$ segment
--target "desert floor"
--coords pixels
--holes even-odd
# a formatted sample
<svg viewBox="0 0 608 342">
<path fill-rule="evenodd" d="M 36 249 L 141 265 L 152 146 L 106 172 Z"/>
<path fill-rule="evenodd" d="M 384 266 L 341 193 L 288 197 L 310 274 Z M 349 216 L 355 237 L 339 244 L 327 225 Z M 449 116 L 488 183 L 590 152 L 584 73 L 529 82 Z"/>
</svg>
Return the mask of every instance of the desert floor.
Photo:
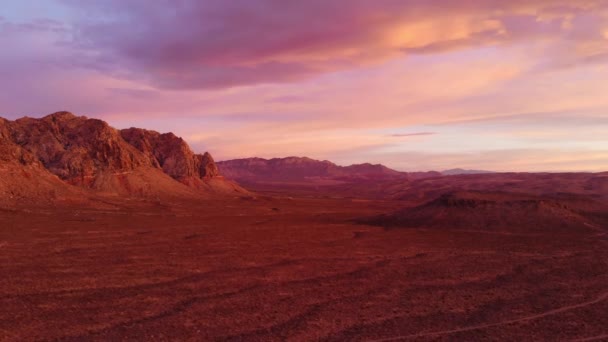
<svg viewBox="0 0 608 342">
<path fill-rule="evenodd" d="M 222 340 L 366 341 L 434 340 L 608 340 L 608 240 L 599 227 L 563 232 L 477 231 L 446 229 L 387 229 L 356 224 L 353 219 L 400 207 L 398 202 L 321 198 L 261 198 L 168 205 L 134 203 L 121 210 L 95 210 L 39 209 L 26 212 L 0 212 L 0 340 L 49 340 L 68 341 L 91 340 Z"/>
</svg>

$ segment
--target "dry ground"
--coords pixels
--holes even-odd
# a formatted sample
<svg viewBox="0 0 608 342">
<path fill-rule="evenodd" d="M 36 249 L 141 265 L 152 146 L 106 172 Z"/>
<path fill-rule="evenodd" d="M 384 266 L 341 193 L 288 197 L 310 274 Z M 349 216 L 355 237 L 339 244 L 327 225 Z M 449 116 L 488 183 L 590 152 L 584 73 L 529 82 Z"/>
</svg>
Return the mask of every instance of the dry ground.
<svg viewBox="0 0 608 342">
<path fill-rule="evenodd" d="M 401 203 L 344 199 L 264 198 L 256 200 L 241 200 L 187 204 L 171 207 L 156 205 L 134 205 L 124 210 L 33 210 L 29 212 L 0 212 L 0 341 L 159 340 L 280 340 L 309 341 L 376 340 L 380 341 L 435 340 L 545 340 L 608 339 L 608 245 L 602 227 L 558 232 L 485 231 L 428 229 L 385 229 L 351 223 L 351 219 L 395 210 Z"/>
</svg>

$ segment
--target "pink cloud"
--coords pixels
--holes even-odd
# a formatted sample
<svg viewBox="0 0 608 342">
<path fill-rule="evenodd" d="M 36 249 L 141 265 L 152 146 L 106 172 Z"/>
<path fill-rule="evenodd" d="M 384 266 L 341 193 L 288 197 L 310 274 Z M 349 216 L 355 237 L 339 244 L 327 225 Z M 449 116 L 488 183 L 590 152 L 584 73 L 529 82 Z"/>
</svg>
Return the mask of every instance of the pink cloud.
<svg viewBox="0 0 608 342">
<path fill-rule="evenodd" d="M 291 82 L 338 70 L 344 70 L 409 54 L 439 52 L 467 47 L 500 44 L 534 38 L 555 39 L 576 35 L 579 41 L 594 41 L 603 33 L 598 25 L 588 25 L 577 21 L 577 16 L 608 9 L 607 1 L 599 0 L 575 2 L 562 0 L 526 1 L 470 0 L 444 1 L 412 0 L 342 1 L 338 0 L 280 1 L 275 0 L 209 1 L 182 0 L 178 1 L 86 1 L 64 0 L 82 11 L 82 17 L 76 23 L 76 45 L 83 50 L 94 51 L 90 66 L 98 63 L 123 77 L 140 80 L 161 88 L 182 89 L 218 88 L 265 83 Z"/>
</svg>

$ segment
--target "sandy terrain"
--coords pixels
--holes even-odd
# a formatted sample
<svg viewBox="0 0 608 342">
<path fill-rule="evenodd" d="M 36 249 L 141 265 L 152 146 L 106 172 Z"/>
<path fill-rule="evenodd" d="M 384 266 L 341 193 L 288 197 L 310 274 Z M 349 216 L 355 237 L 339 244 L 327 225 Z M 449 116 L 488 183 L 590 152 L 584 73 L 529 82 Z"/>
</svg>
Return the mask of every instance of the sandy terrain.
<svg viewBox="0 0 608 342">
<path fill-rule="evenodd" d="M 318 340 L 331 341 L 356 340 L 389 341 L 412 340 L 603 340 L 608 335 L 608 244 L 602 226 L 593 225 L 554 231 L 510 229 L 481 230 L 422 228 L 387 229 L 354 223 L 357 218 L 395 211 L 402 207 L 402 202 L 317 198 L 283 197 L 271 199 L 207 201 L 169 205 L 133 203 L 119 210 L 32 210 L 28 212 L 0 211 L 0 341 L 152 340 Z"/>
</svg>

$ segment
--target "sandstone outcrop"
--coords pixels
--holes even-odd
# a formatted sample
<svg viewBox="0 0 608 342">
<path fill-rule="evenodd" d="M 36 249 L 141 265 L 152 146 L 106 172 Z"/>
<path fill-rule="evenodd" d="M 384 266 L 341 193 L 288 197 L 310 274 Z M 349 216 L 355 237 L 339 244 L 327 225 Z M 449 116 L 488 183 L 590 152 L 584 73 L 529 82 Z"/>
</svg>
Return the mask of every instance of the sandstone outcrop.
<svg viewBox="0 0 608 342">
<path fill-rule="evenodd" d="M 74 115 L 68 112 L 58 112 L 39 119 L 26 117 L 12 121 L 0 118 L 0 175 L 5 179 L 0 184 L 0 191 L 10 195 L 18 192 L 21 198 L 38 196 L 47 197 L 51 194 L 63 192 L 67 189 L 86 189 L 98 194 L 145 197 L 190 197 L 195 198 L 206 195 L 247 193 L 244 189 L 220 176 L 214 161 L 209 153 L 195 154 L 183 139 L 171 133 L 162 133 L 136 128 L 117 130 L 101 120 Z"/>
<path fill-rule="evenodd" d="M 180 181 L 186 181 L 191 178 L 211 178 L 219 175 L 218 169 L 211 155 L 207 152 L 202 155 L 193 153 L 185 141 L 181 138 L 176 136 L 172 133 L 166 133 L 162 134 L 154 131 L 136 128 L 128 128 L 120 131 L 122 137 L 130 144 L 144 154 L 144 155 L 154 167 L 159 167 L 167 174 L 173 178 Z"/>
</svg>

